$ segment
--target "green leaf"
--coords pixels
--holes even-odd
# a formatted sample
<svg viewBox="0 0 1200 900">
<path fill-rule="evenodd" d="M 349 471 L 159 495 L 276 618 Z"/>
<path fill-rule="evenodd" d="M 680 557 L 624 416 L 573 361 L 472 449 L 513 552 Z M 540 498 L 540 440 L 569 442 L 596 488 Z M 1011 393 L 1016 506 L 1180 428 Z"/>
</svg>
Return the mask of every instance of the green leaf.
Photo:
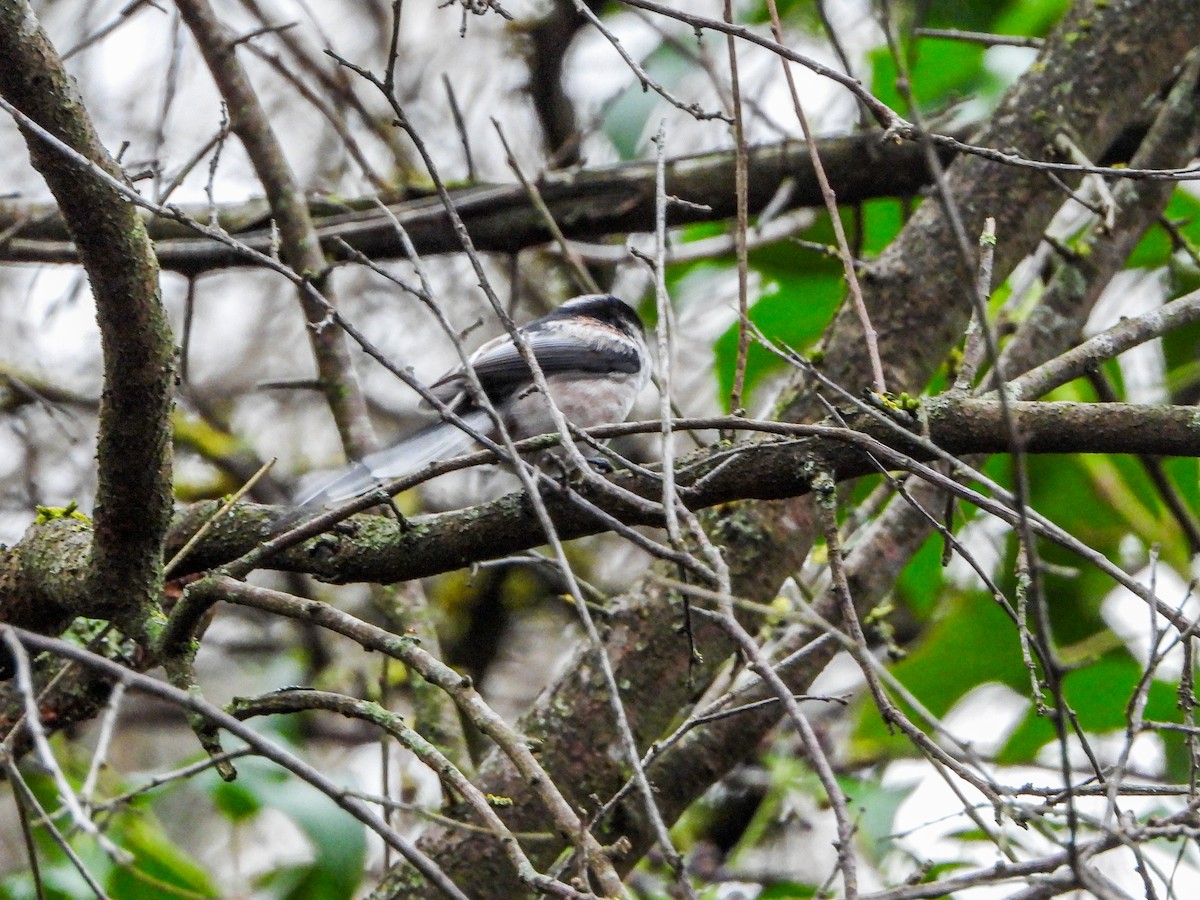
<svg viewBox="0 0 1200 900">
<path fill-rule="evenodd" d="M 814 0 L 776 0 L 777 10 L 781 21 L 787 26 L 800 27 L 812 32 L 818 32 L 822 27 Z M 768 3 L 763 0 L 755 0 L 737 20 L 746 24 L 758 24 L 769 23 L 771 19 Z"/>
<path fill-rule="evenodd" d="M 942 40 L 924 40 L 919 43 L 917 57 L 911 64 L 910 81 L 914 98 L 922 110 L 935 110 L 963 97 L 983 93 L 992 87 L 992 77 L 983 67 L 984 49 L 979 45 L 965 42 Z M 872 51 L 869 58 L 872 71 L 871 88 L 876 97 L 903 115 L 908 115 L 908 105 L 897 90 L 898 75 L 893 58 L 885 46 Z"/>
<path fill-rule="evenodd" d="M 1175 457 L 1173 458 L 1162 458 L 1160 462 L 1175 491 L 1179 494 L 1185 506 L 1190 510 L 1195 511 L 1200 510 L 1200 459 L 1185 457 Z"/>
<path fill-rule="evenodd" d="M 964 3 L 960 0 L 927 0 L 920 9 L 921 16 L 919 24 L 930 27 L 947 28 L 976 31 L 991 31 L 996 17 L 1004 8 L 1004 2 L 974 3 Z"/>
<path fill-rule="evenodd" d="M 353 897 L 362 877 L 366 856 L 366 842 L 363 825 L 336 806 L 329 798 L 310 786 L 289 778 L 270 796 L 270 805 L 286 814 L 304 831 L 317 855 L 310 865 L 297 867 L 298 885 L 276 896 L 299 899 L 312 897 L 331 898 Z"/>
<path fill-rule="evenodd" d="M 759 298 L 751 298 L 750 318 L 766 336 L 802 353 L 817 342 L 845 295 L 844 271 L 840 259 L 786 240 L 754 248 L 748 255 L 749 266 L 767 285 Z M 886 199 L 865 204 L 857 210 L 843 210 L 847 233 L 855 234 L 854 216 L 862 214 L 863 253 L 868 256 L 886 247 L 903 226 L 905 205 L 898 200 Z M 673 296 L 695 291 L 694 282 L 729 272 L 737 264 L 732 254 L 724 257 L 671 266 L 667 273 L 668 289 Z M 738 333 L 736 323 L 714 343 L 719 393 L 727 399 L 735 377 Z M 752 392 L 764 378 L 785 368 L 787 363 L 752 342 L 747 365 L 747 389 Z M 801 236 L 808 241 L 833 248 L 836 239 L 828 215 L 822 214 Z M 685 232 L 685 240 L 698 240 L 724 232 L 720 225 L 690 226 Z"/>
<path fill-rule="evenodd" d="M 239 764 L 239 778 L 232 782 L 220 782 L 212 789 L 212 798 L 217 808 L 233 823 L 245 821 L 260 812 L 263 806 L 260 796 L 261 792 L 254 781 L 261 771 L 256 767 L 249 767 L 249 771 L 243 771 L 243 766 Z"/>
<path fill-rule="evenodd" d="M 802 352 L 813 346 L 831 319 L 843 295 L 842 276 L 825 274 L 807 275 L 797 274 L 774 285 L 750 308 L 749 317 L 767 337 Z M 738 327 L 736 322 L 714 345 L 718 383 L 722 398 L 727 401 L 735 377 L 738 340 Z M 746 372 L 746 386 L 749 393 L 766 376 L 785 367 L 786 363 L 753 341 L 749 349 Z"/>
<path fill-rule="evenodd" d="M 280 810 L 305 833 L 316 857 L 309 863 L 300 865 L 288 864 L 264 876 L 261 883 L 272 888 L 272 896 L 283 898 L 331 898 L 352 897 L 361 879 L 366 855 L 366 843 L 363 825 L 338 807 L 322 793 L 264 761 L 250 759 L 239 764 L 239 776 L 236 782 L 219 784 L 214 790 L 215 802 L 235 821 L 241 821 L 265 808 Z"/>
<path fill-rule="evenodd" d="M 857 826 L 857 838 L 874 862 L 879 863 L 891 848 L 893 841 L 895 815 L 900 806 L 912 792 L 912 786 L 898 787 L 885 787 L 877 781 L 866 779 L 839 778 L 839 783 L 855 808 L 854 820 Z"/>
<path fill-rule="evenodd" d="M 64 861 L 49 865 L 43 861 L 41 871 L 43 895 L 47 900 L 74 900 L 95 896 L 84 879 L 72 865 Z M 30 872 L 25 870 L 0 878 L 0 896 L 7 900 L 38 900 L 39 897 Z"/>
<path fill-rule="evenodd" d="M 657 128 L 647 128 L 651 118 L 664 102 L 658 93 L 635 80 L 608 107 L 601 128 L 618 152 L 622 160 L 637 159 L 649 133 Z M 694 69 L 693 61 L 682 55 L 676 47 L 664 41 L 641 61 L 642 69 L 660 85 L 669 91 Z"/>
<path fill-rule="evenodd" d="M 1068 703 L 1078 716 L 1082 728 L 1087 732 L 1100 733 L 1123 729 L 1127 725 L 1125 711 L 1142 671 L 1141 665 L 1122 648 L 1085 667 L 1069 672 L 1064 679 L 1064 694 Z M 1000 764 L 1016 764 L 1032 761 L 1040 749 L 1056 737 L 1052 720 L 1048 717 L 1039 717 L 1032 707 L 1024 721 L 1013 733 L 998 757 Z M 1151 684 L 1144 716 L 1150 720 L 1180 722 L 1181 716 L 1176 706 L 1175 686 L 1157 681 Z M 1178 735 L 1166 735 L 1163 739 L 1170 744 Z"/>
<path fill-rule="evenodd" d="M 931 713 L 940 717 L 968 692 L 981 684 L 998 682 L 1026 694 L 1029 679 L 1021 660 L 1020 646 L 1015 627 L 989 596 L 972 593 L 949 598 L 942 617 L 928 629 L 925 636 L 904 659 L 892 666 L 893 673 Z M 852 746 L 853 755 L 858 758 L 874 759 L 883 756 L 906 756 L 915 752 L 907 738 L 889 732 L 872 702 L 865 698 L 859 704 Z M 913 710 L 903 709 L 911 718 Z"/>
<path fill-rule="evenodd" d="M 869 256 L 878 255 L 896 238 L 905 223 L 906 208 L 910 205 L 899 199 L 886 198 L 867 202 L 861 208 L 863 219 L 863 254 Z"/>
<path fill-rule="evenodd" d="M 930 617 L 935 610 L 945 585 L 945 569 L 942 565 L 943 539 L 939 534 L 932 534 L 904 568 L 896 586 L 900 596 L 910 610 L 920 617 Z"/>
<path fill-rule="evenodd" d="M 1126 261 L 1126 268 L 1152 268 L 1166 265 L 1173 255 L 1173 246 L 1171 238 L 1162 228 L 1156 225 L 1148 230 Z M 1200 200 L 1179 186 L 1173 192 L 1164 214 L 1168 220 L 1178 223 L 1179 229 L 1193 245 L 1200 245 Z"/>
<path fill-rule="evenodd" d="M 151 820 L 143 812 L 136 815 L 122 816 L 119 830 L 119 844 L 135 856 L 131 866 L 114 866 L 107 881 L 108 892 L 115 897 L 134 899 L 158 900 L 175 896 L 186 897 L 220 897 L 220 890 L 207 871 L 191 857 L 167 838 L 161 824 Z"/>
<path fill-rule="evenodd" d="M 1131 456 L 1090 454 L 1075 456 L 1040 455 L 1030 458 L 1027 465 L 1030 476 L 1032 506 L 1109 558 L 1116 558 L 1127 548 L 1130 535 L 1135 536 L 1145 548 L 1158 543 L 1162 548 L 1162 560 L 1190 579 L 1189 556 L 1178 525 L 1170 515 L 1140 461 Z M 1110 581 L 1092 567 L 1083 567 L 1083 574 L 1074 583 L 1061 585 L 1078 597 L 1090 596 L 1093 603 L 1103 599 Z M 1076 567 L 1080 561 L 1071 552 L 1049 545 L 1044 551 L 1050 561 Z"/>
<path fill-rule="evenodd" d="M 1046 36 L 1061 19 L 1070 5 L 1069 0 L 1018 0 L 1018 2 L 1010 2 L 994 19 L 989 29 L 996 33 L 1040 37 Z"/>
</svg>

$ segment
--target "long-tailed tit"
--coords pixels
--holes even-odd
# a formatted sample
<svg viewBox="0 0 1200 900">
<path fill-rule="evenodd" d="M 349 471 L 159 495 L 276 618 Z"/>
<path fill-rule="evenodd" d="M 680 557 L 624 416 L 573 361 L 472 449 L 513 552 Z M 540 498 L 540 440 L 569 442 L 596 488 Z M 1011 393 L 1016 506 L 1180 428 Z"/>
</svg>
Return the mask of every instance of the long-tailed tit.
<svg viewBox="0 0 1200 900">
<path fill-rule="evenodd" d="M 643 325 L 636 311 L 615 296 L 596 294 L 571 299 L 549 314 L 519 328 L 542 371 L 553 402 L 569 422 L 581 428 L 623 421 L 649 378 L 650 364 Z M 432 462 L 452 458 L 478 445 L 473 437 L 453 422 L 444 420 L 424 427 L 390 448 L 368 455 L 298 501 L 305 505 L 332 503 L 365 494 L 383 482 L 417 472 Z M 487 342 L 470 356 L 470 363 L 486 395 L 514 440 L 553 432 L 557 429 L 545 398 L 535 387 L 532 373 L 509 334 Z M 472 394 L 465 370 L 460 367 L 441 377 L 429 390 L 473 431 L 494 439 L 494 422 Z"/>
</svg>

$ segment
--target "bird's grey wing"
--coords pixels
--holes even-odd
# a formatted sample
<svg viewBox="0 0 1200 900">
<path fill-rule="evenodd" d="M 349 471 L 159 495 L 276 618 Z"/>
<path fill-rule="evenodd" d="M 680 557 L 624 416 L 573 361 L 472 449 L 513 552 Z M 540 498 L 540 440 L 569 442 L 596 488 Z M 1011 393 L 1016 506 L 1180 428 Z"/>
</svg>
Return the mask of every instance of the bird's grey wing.
<svg viewBox="0 0 1200 900">
<path fill-rule="evenodd" d="M 570 372 L 602 374 L 637 372 L 642 363 L 635 348 L 616 342 L 597 347 L 583 339 L 569 325 L 560 327 L 531 330 L 525 334 L 527 341 L 545 377 Z M 504 399 L 515 390 L 528 384 L 531 376 L 530 369 L 511 339 L 504 338 L 483 345 L 472 358 L 472 365 L 486 393 L 494 402 Z M 464 391 L 467 381 L 463 369 L 457 369 L 440 378 L 431 388 L 435 396 L 447 403 Z"/>
</svg>

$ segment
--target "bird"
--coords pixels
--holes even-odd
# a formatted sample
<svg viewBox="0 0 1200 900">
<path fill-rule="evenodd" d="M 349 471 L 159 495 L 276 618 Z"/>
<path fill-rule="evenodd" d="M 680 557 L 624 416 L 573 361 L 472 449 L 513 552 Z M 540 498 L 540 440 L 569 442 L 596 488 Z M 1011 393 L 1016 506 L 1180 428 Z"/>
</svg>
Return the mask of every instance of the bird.
<svg viewBox="0 0 1200 900">
<path fill-rule="evenodd" d="M 543 373 L 551 398 L 569 423 L 581 428 L 624 421 L 649 378 L 651 365 L 642 319 L 629 304 L 610 294 L 589 294 L 570 299 L 551 312 L 518 328 Z M 478 446 L 472 435 L 449 420 L 440 420 L 411 433 L 392 446 L 369 455 L 352 464 L 297 500 L 299 505 L 309 507 L 345 501 L 379 489 L 383 482 L 415 473 L 431 463 L 452 458 Z M 484 343 L 468 358 L 481 386 L 514 441 L 557 431 L 549 406 L 534 384 L 533 373 L 508 333 Z M 448 371 L 429 388 L 431 396 L 442 402 L 475 432 L 495 440 L 496 432 L 492 418 L 472 394 L 465 366 Z M 432 408 L 427 399 L 421 406 Z"/>
</svg>

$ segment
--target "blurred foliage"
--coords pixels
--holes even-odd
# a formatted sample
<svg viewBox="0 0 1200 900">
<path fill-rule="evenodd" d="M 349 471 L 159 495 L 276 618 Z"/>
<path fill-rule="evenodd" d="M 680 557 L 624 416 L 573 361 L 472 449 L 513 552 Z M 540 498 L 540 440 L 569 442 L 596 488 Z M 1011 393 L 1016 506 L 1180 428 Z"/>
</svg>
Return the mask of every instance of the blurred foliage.
<svg viewBox="0 0 1200 900">
<path fill-rule="evenodd" d="M 795 236 L 803 245 L 790 240 L 753 248 L 748 255 L 750 270 L 760 278 L 761 289 L 750 298 L 749 318 L 764 335 L 782 346 L 802 354 L 813 349 L 845 296 L 844 268 L 836 255 L 836 238 L 827 213 L 821 212 L 813 224 Z M 869 258 L 879 253 L 895 236 L 903 224 L 904 202 L 896 199 L 880 199 L 840 212 L 847 235 L 857 237 L 859 257 Z M 715 343 L 717 389 L 726 404 L 735 378 L 739 329 L 735 322 Z M 755 401 L 754 389 L 770 376 L 788 370 L 789 364 L 756 341 L 751 344 L 746 363 L 746 388 Z M 671 266 L 668 271 L 668 289 L 674 289 L 683 279 L 705 273 L 711 278 L 721 271 L 736 271 L 736 258 L 731 256 Z M 707 224 L 684 229 L 686 241 L 711 237 L 714 226 Z M 813 245 L 831 249 L 825 253 Z"/>
<path fill-rule="evenodd" d="M 658 94 L 632 78 L 631 84 L 608 104 L 602 123 L 602 129 L 623 161 L 642 158 L 647 140 L 656 132 L 661 114 L 661 99 Z M 681 52 L 681 48 L 671 43 L 663 42 L 640 62 L 646 73 L 667 90 L 673 90 L 681 79 L 693 71 L 695 61 Z"/>
<path fill-rule="evenodd" d="M 268 809 L 284 815 L 305 837 L 312 857 L 303 863 L 287 862 L 272 866 L 255 880 L 254 897 L 288 900 L 317 897 L 334 899 L 353 897 L 363 875 L 366 853 L 364 827 L 340 811 L 331 799 L 265 760 L 249 758 L 238 761 L 238 779 L 227 784 L 210 772 L 188 782 L 185 791 L 202 790 L 206 799 L 191 807 L 186 821 L 177 821 L 179 804 L 167 785 L 95 817 L 114 844 L 133 856 L 128 865 L 110 858 L 92 837 L 76 833 L 70 836 L 71 847 L 110 896 L 124 900 L 160 900 L 165 897 L 200 898 L 226 895 L 211 875 L 170 837 L 185 837 L 204 820 L 208 837 L 222 833 L 219 825 L 203 817 L 211 807 L 235 830 L 249 827 Z M 92 895 L 85 881 L 46 829 L 34 829 L 44 897 L 63 900 Z M 0 897 L 21 900 L 38 896 L 29 871 L 0 875 Z M 26 767 L 25 778 L 45 810 L 59 809 L 56 785 L 48 775 Z M 117 783 L 111 774 L 101 781 L 105 794 L 117 794 L 135 785 Z M 87 762 L 68 767 L 67 774 L 76 790 L 80 787 Z M 59 816 L 57 826 L 70 835 L 69 821 Z M 72 759 L 66 751 L 58 759 Z M 235 838 L 230 851 L 237 853 Z"/>
<path fill-rule="evenodd" d="M 290 900 L 313 897 L 352 898 L 362 878 L 366 855 L 365 827 L 339 810 L 330 798 L 264 760 L 252 759 L 238 763 L 238 781 L 218 783 L 213 792 L 219 806 L 233 825 L 246 824 L 269 808 L 284 814 L 306 836 L 312 855 L 308 861 L 277 866 L 256 879 L 257 896 Z"/>
<path fill-rule="evenodd" d="M 110 896 L 130 900 L 158 900 L 165 897 L 220 897 L 221 892 L 212 876 L 169 837 L 170 830 L 154 811 L 154 800 L 148 795 L 143 795 L 98 818 L 108 839 L 133 857 L 127 865 L 112 859 L 92 837 L 75 833 L 69 840 L 72 848 L 94 878 Z M 40 870 L 42 895 L 49 900 L 69 900 L 92 895 L 91 889 L 52 835 L 43 828 L 35 828 L 33 834 Z M 24 767 L 25 780 L 44 810 L 57 810 L 60 804 L 55 783 L 49 774 Z M 0 875 L 0 896 L 16 900 L 40 896 L 29 871 Z M 67 764 L 67 776 L 75 789 L 81 786 L 86 763 L 76 766 Z M 67 835 L 73 831 L 67 817 L 57 817 L 56 826 Z M 110 783 L 103 786 L 116 792 L 122 788 Z M 58 758 L 70 760 L 72 755 L 65 751 Z"/>
</svg>

